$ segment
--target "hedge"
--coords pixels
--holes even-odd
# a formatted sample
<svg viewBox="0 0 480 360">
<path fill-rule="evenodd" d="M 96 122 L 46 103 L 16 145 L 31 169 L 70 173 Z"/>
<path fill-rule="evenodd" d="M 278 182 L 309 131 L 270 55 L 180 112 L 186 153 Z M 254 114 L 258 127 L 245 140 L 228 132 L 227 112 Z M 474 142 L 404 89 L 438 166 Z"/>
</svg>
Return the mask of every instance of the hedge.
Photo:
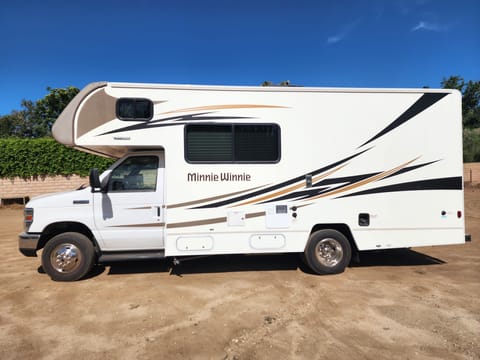
<svg viewBox="0 0 480 360">
<path fill-rule="evenodd" d="M 53 139 L 49 138 L 31 139 L 21 139 L 7 138 L 5 139 L 0 139 L 0 178 L 8 178 L 19 177 L 26 178 L 34 176 L 62 175 L 66 176 L 76 174 L 82 176 L 87 176 L 91 168 L 95 167 L 102 171 L 112 164 L 114 160 L 101 157 L 78 151 L 64 146 L 58 143 Z"/>
</svg>

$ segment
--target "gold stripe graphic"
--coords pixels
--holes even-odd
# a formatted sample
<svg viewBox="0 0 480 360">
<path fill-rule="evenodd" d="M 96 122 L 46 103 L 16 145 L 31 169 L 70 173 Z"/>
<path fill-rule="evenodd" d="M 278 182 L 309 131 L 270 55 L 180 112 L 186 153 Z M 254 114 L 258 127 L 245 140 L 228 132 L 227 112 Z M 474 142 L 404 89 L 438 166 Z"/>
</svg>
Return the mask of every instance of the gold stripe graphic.
<svg viewBox="0 0 480 360">
<path fill-rule="evenodd" d="M 373 182 L 384 178 L 406 167 L 406 166 L 420 158 L 420 156 L 407 162 L 392 169 L 381 173 L 371 177 L 350 185 L 328 192 L 319 195 L 311 198 L 308 200 L 313 200 L 328 196 L 335 195 L 339 193 L 345 192 Z"/>
<path fill-rule="evenodd" d="M 162 115 L 175 113 L 182 112 L 198 111 L 211 110 L 234 109 L 255 108 L 288 108 L 284 106 L 271 105 L 267 105 L 245 104 L 229 104 L 227 105 L 213 105 L 194 107 L 188 108 L 184 108 L 170 111 L 161 113 Z"/>
<path fill-rule="evenodd" d="M 143 224 L 131 224 L 115 225 L 107 226 L 110 227 L 164 227 L 165 225 L 165 223 L 147 223 Z"/>
<path fill-rule="evenodd" d="M 217 217 L 219 218 L 215 218 L 193 221 L 183 222 L 167 224 L 167 228 L 171 229 L 174 228 L 190 227 L 220 223 L 227 222 L 227 217 Z M 249 219 L 258 217 L 265 216 L 265 211 L 261 212 L 247 214 L 245 215 L 246 219 Z"/>
<path fill-rule="evenodd" d="M 171 229 L 172 228 L 176 228 L 189 227 L 205 225 L 213 224 L 218 223 L 222 223 L 227 221 L 227 217 L 221 217 L 217 218 L 214 218 L 202 220 L 185 222 L 181 222 L 177 223 L 167 224 L 167 228 Z"/>
<path fill-rule="evenodd" d="M 280 196 L 299 189 L 305 187 L 305 180 L 301 180 L 300 184 L 290 186 L 286 188 L 267 195 L 265 195 L 259 198 L 255 198 L 236 205 L 232 205 L 231 207 L 246 205 L 253 203 L 269 200 L 275 197 Z M 316 182 L 338 171 L 349 164 L 348 163 L 335 168 L 330 171 L 323 174 L 319 175 L 312 179 L 312 182 Z"/>
<path fill-rule="evenodd" d="M 268 185 L 262 185 L 260 186 L 259 186 L 243 190 L 236 192 L 220 195 L 208 198 L 201 199 L 187 202 L 169 205 L 166 207 L 169 209 L 187 206 L 196 205 L 203 203 L 221 199 L 236 195 L 250 191 L 258 189 Z"/>
</svg>

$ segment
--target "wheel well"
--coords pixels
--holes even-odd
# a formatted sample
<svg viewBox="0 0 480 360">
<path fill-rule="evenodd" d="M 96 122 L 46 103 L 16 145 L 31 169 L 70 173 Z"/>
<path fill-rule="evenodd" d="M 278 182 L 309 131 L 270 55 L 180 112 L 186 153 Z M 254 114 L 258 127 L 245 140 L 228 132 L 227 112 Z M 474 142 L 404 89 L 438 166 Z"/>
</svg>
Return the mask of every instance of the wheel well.
<svg viewBox="0 0 480 360">
<path fill-rule="evenodd" d="M 353 254 L 358 254 L 358 248 L 355 242 L 354 238 L 348 225 L 340 223 L 336 223 L 334 224 L 316 224 L 312 229 L 310 234 L 311 234 L 319 230 L 328 229 L 332 229 L 338 231 L 344 235 L 348 240 L 351 246 Z"/>
<path fill-rule="evenodd" d="M 86 236 L 93 242 L 95 249 L 99 249 L 98 248 L 94 235 L 87 226 L 81 223 L 75 222 L 60 222 L 58 223 L 53 223 L 47 226 L 42 233 L 39 242 L 38 246 L 38 250 L 43 248 L 48 241 L 53 237 L 59 234 L 66 232 L 75 232 L 80 233 Z"/>
</svg>

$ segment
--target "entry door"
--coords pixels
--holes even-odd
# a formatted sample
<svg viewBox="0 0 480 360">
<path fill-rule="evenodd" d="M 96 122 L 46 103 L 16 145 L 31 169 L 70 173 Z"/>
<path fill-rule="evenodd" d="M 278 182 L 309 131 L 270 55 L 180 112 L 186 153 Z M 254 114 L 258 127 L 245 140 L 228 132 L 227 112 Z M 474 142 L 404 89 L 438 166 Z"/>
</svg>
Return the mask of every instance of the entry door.
<svg viewBox="0 0 480 360">
<path fill-rule="evenodd" d="M 107 193 L 94 193 L 94 213 L 96 226 L 101 238 L 102 250 L 111 251 L 164 249 L 165 210 L 164 203 L 164 162 L 163 153 L 151 154 L 133 155 L 124 159 L 109 175 Z"/>
</svg>

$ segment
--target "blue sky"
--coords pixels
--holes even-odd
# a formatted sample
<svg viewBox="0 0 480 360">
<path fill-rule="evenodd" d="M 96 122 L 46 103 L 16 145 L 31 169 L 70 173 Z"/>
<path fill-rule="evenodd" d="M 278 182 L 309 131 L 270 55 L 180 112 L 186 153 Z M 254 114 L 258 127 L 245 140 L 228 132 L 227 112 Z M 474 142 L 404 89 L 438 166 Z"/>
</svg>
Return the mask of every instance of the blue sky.
<svg viewBox="0 0 480 360">
<path fill-rule="evenodd" d="M 81 88 L 90 82 L 106 80 L 111 81 L 199 84 L 258 85 L 265 80 L 276 82 L 286 80 L 303 86 L 343 87 L 439 87 L 443 76 L 460 75 L 469 80 L 480 80 L 480 1 L 476 0 L 275 0 L 196 0 L 128 0 L 37 1 L 18 0 L 3 2 L 0 11 L 0 116 L 18 108 L 22 99 L 37 100 L 47 95 L 46 87 L 65 87 L 71 85 Z"/>
</svg>

